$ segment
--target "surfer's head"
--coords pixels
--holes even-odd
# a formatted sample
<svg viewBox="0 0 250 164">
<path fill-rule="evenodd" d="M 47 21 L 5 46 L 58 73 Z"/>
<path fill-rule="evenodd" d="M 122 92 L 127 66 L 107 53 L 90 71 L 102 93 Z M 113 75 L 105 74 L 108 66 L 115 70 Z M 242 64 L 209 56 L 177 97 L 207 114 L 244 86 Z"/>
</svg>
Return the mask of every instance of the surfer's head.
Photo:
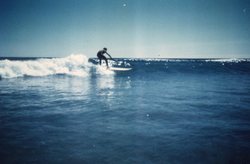
<svg viewBox="0 0 250 164">
<path fill-rule="evenodd" d="M 107 51 L 107 48 L 105 47 L 102 49 L 105 51 Z"/>
</svg>

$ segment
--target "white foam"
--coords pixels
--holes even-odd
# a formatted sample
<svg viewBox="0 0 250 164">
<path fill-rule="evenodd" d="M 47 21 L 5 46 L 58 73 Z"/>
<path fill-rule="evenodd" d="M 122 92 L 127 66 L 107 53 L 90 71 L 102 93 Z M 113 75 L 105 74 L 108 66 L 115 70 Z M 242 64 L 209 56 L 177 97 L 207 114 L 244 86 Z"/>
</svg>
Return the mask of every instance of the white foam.
<svg viewBox="0 0 250 164">
<path fill-rule="evenodd" d="M 96 65 L 96 73 L 100 75 L 114 75 L 115 73 L 115 72 L 106 68 L 106 66 L 102 66 L 98 65 L 97 67 Z"/>
<path fill-rule="evenodd" d="M 9 78 L 27 76 L 44 76 L 58 74 L 68 74 L 66 75 L 85 77 L 89 75 L 89 69 L 91 65 L 91 64 L 88 63 L 88 59 L 85 55 L 79 54 L 73 54 L 69 56 L 62 58 L 42 59 L 32 60 L 20 61 L 0 60 L 0 77 L 3 78 Z"/>
</svg>

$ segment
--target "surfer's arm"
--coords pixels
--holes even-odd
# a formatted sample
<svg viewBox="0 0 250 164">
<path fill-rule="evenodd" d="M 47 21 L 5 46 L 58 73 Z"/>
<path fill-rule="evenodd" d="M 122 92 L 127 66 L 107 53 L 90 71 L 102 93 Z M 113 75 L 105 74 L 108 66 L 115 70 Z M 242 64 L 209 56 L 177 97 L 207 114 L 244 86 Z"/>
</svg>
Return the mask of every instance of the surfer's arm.
<svg viewBox="0 0 250 164">
<path fill-rule="evenodd" d="M 111 56 L 111 55 L 106 52 L 106 53 L 110 58 L 110 59 L 114 60 Z"/>
</svg>

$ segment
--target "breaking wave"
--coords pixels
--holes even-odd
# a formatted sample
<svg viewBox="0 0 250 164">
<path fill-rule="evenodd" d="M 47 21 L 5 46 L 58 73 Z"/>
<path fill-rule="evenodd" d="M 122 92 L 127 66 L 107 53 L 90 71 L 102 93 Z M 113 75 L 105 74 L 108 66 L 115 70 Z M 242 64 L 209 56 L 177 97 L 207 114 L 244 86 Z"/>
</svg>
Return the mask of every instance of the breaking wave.
<svg viewBox="0 0 250 164">
<path fill-rule="evenodd" d="M 98 59 L 94 58 L 88 58 L 82 54 L 73 54 L 66 57 L 60 58 L 56 58 L 20 59 L 10 59 L 0 60 L 0 78 L 8 78 L 30 76 L 40 76 L 57 75 L 59 74 L 71 76 L 77 76 L 81 77 L 111 75 L 127 75 L 126 73 L 116 72 L 106 69 L 105 62 L 103 66 L 98 66 Z M 109 66 L 122 67 L 130 67 L 134 69 L 128 72 L 130 76 L 136 75 L 141 76 L 148 76 L 149 74 L 153 74 L 157 72 L 174 73 L 207 73 L 211 72 L 216 73 L 249 73 L 250 67 L 250 59 L 170 59 L 148 58 L 141 59 L 137 58 L 120 58 L 115 61 L 109 61 Z"/>
<path fill-rule="evenodd" d="M 6 60 L 0 60 L 0 77 L 3 78 L 23 77 L 24 76 L 43 76 L 59 74 L 64 74 L 68 75 L 75 76 L 85 77 L 89 75 L 89 70 L 91 65 L 92 64 L 88 63 L 88 58 L 84 55 L 78 54 L 74 54 L 67 57 L 61 58 L 42 59 L 32 60 L 15 61 L 4 59 Z"/>
</svg>

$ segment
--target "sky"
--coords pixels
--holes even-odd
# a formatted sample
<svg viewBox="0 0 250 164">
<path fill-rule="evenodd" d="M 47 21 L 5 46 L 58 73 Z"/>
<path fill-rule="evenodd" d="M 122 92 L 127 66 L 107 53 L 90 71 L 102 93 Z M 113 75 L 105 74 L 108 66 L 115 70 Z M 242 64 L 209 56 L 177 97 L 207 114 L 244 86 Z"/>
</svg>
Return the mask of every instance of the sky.
<svg viewBox="0 0 250 164">
<path fill-rule="evenodd" d="M 96 57 L 96 52 L 104 47 L 108 47 L 108 51 L 113 57 L 158 58 L 250 58 L 250 0 L 0 0 L 0 57 L 61 57 L 79 53 L 84 54 L 89 57 Z"/>
</svg>

